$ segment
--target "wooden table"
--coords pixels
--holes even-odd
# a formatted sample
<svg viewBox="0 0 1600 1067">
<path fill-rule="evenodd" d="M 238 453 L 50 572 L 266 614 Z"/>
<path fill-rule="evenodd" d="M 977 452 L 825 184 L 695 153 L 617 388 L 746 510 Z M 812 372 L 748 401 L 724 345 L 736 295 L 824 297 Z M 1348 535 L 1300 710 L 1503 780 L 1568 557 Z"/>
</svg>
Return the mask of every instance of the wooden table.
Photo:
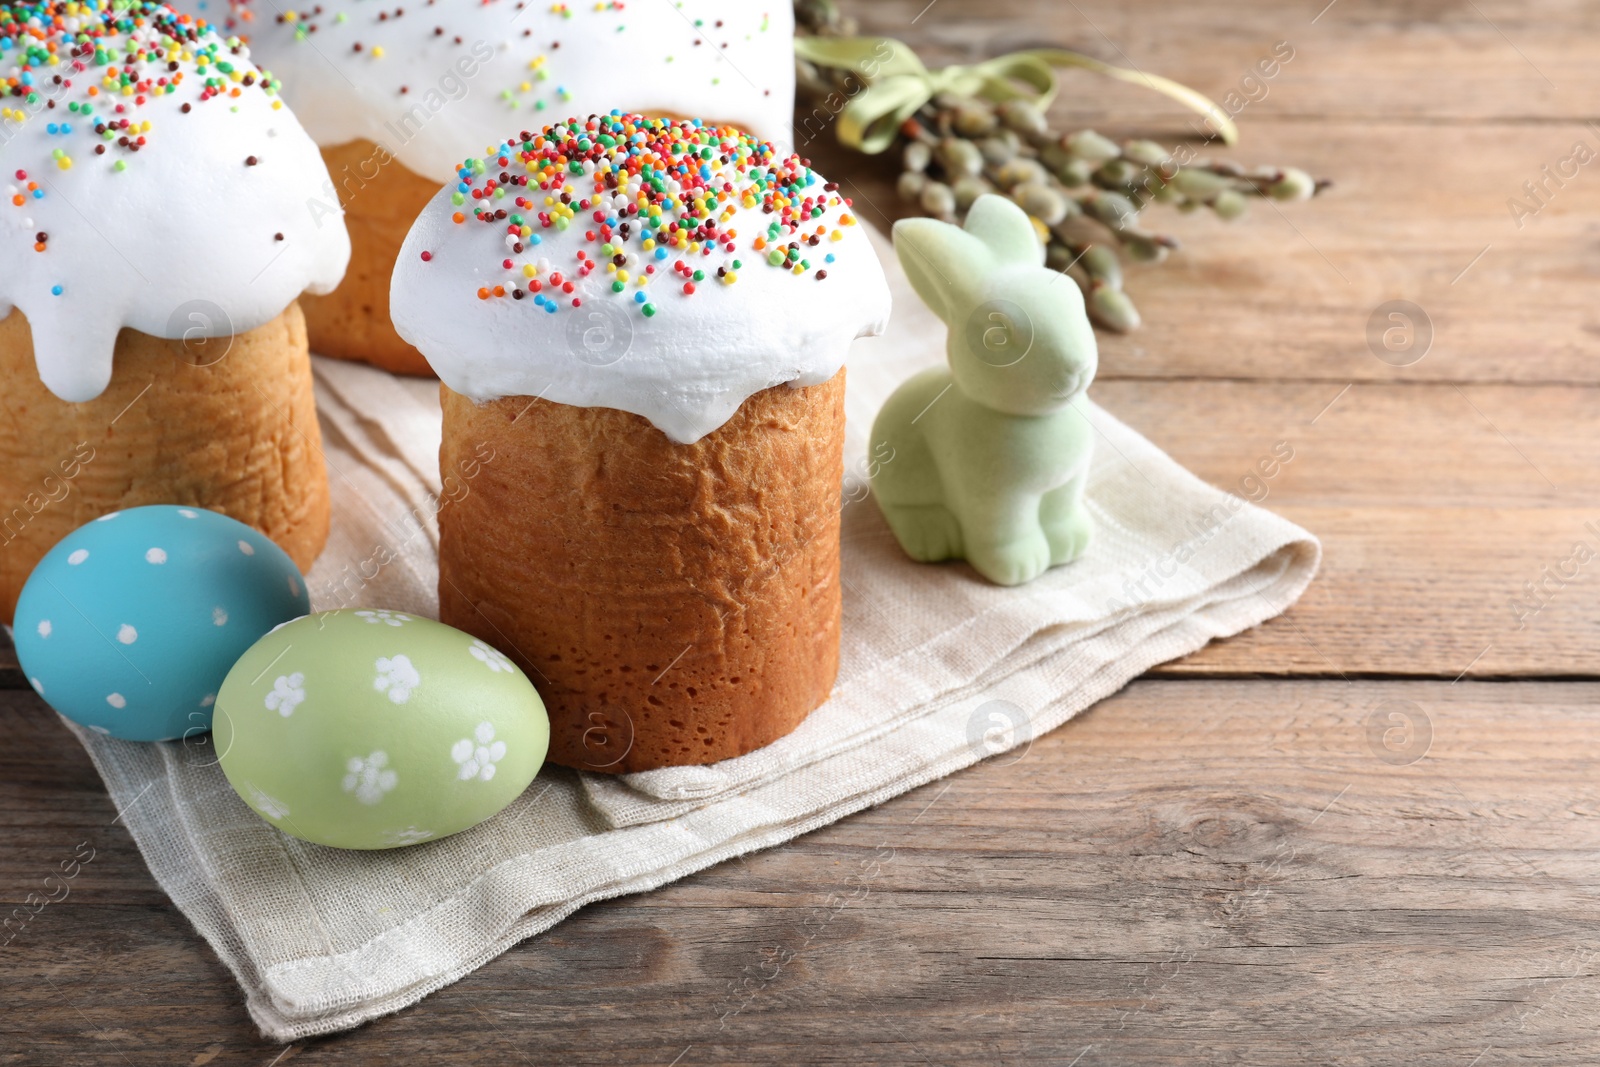
<svg viewBox="0 0 1600 1067">
<path fill-rule="evenodd" d="M 1583 143 L 1600 152 L 1600 128 L 1584 124 L 1600 96 L 1600 15 L 1583 3 L 1327 3 L 986 0 L 855 0 L 866 30 L 904 38 L 936 61 L 967 60 L 1047 42 L 1169 75 L 1221 100 L 1281 40 L 1295 56 L 1241 111 L 1240 161 L 1295 163 L 1338 184 L 1310 205 L 1257 205 L 1243 221 L 1161 214 L 1185 251 L 1128 282 L 1148 324 L 1133 336 L 1104 339 L 1096 398 L 1210 482 L 1230 488 L 1280 439 L 1295 449 L 1266 503 L 1325 539 L 1324 574 L 1285 617 L 1160 670 L 1035 744 L 794 841 L 645 895 L 594 906 L 408 1011 L 343 1036 L 280 1048 L 253 1032 L 233 981 L 151 879 L 83 753 L 4 660 L 0 698 L 0 893 L 11 908 L 84 841 L 95 850 L 64 902 L 49 905 L 0 955 L 0 1063 L 705 1063 L 1410 1064 L 1595 1063 L 1600 931 L 1600 599 L 1573 546 L 1600 549 L 1600 164 L 1583 167 L 1518 226 L 1507 203 Z M 1055 121 L 1176 140 L 1191 121 L 1158 97 L 1073 74 Z M 1432 322 L 1431 349 L 1405 368 L 1374 357 L 1368 319 L 1387 300 L 1413 301 Z M 864 163 L 818 142 L 818 168 L 845 179 L 864 215 L 883 225 L 896 214 L 893 162 Z M 879 847 L 893 850 L 865 894 L 818 929 L 815 910 Z"/>
</svg>

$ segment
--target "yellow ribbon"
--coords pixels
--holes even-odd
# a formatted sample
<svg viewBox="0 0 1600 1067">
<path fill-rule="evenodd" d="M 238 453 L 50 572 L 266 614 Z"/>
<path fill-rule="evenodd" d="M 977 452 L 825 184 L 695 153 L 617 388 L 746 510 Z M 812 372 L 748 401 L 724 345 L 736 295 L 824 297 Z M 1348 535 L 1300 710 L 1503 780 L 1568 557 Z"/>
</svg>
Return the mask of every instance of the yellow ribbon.
<svg viewBox="0 0 1600 1067">
<path fill-rule="evenodd" d="M 1069 50 L 1049 48 L 1016 52 L 972 65 L 952 65 L 930 71 L 910 47 L 894 39 L 805 36 L 795 39 L 795 55 L 818 66 L 851 71 L 862 84 L 837 113 L 839 141 L 847 146 L 872 155 L 891 146 L 903 122 L 939 93 L 948 92 L 998 103 L 1020 98 L 1044 111 L 1059 90 L 1055 68 L 1078 68 L 1157 91 L 1208 117 L 1226 145 L 1237 143 L 1237 127 L 1223 109 L 1198 92 L 1168 78 L 1114 66 Z"/>
</svg>

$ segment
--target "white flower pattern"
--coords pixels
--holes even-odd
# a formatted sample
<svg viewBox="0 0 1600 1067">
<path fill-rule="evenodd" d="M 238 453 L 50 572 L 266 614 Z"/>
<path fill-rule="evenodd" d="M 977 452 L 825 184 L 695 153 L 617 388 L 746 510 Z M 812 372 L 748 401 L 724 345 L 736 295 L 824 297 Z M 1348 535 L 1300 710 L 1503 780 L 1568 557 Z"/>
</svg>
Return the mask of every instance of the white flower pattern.
<svg viewBox="0 0 1600 1067">
<path fill-rule="evenodd" d="M 412 616 L 399 612 L 393 612 L 385 610 L 362 610 L 354 612 L 356 616 L 363 618 L 368 624 L 386 624 L 393 627 L 399 627 L 412 620 Z"/>
<path fill-rule="evenodd" d="M 494 672 L 512 672 L 514 668 L 509 658 L 497 649 L 480 639 L 474 638 L 469 651 L 472 656 L 482 662 Z"/>
<path fill-rule="evenodd" d="M 408 701 L 412 691 L 420 685 L 420 675 L 407 656 L 402 654 L 391 658 L 381 657 L 375 663 L 377 674 L 373 684 L 375 690 L 386 693 L 390 701 L 396 704 L 403 704 Z"/>
<path fill-rule="evenodd" d="M 290 813 L 289 806 L 264 792 L 253 784 L 248 784 L 251 804 L 260 814 L 273 819 L 281 819 L 287 817 Z"/>
<path fill-rule="evenodd" d="M 451 757 L 458 765 L 458 779 L 464 781 L 475 779 L 488 782 L 496 774 L 496 764 L 508 753 L 505 742 L 495 740 L 495 729 L 492 723 L 486 721 L 479 724 L 474 731 L 475 743 L 473 738 L 464 738 L 456 742 L 451 749 Z"/>
<path fill-rule="evenodd" d="M 434 831 L 410 826 L 404 829 L 387 831 L 383 835 L 383 841 L 390 846 L 411 846 L 431 839 L 436 836 Z"/>
<path fill-rule="evenodd" d="M 305 700 L 306 692 L 304 688 L 305 676 L 302 671 L 275 678 L 273 690 L 265 696 L 265 706 L 268 710 L 277 711 L 281 716 L 286 718 L 292 715 L 296 708 Z"/>
<path fill-rule="evenodd" d="M 357 800 L 363 804 L 372 805 L 382 800 L 385 794 L 393 790 L 397 783 L 397 772 L 387 767 L 388 757 L 385 751 L 375 750 L 366 757 L 351 757 L 346 764 L 347 772 L 342 781 L 342 789 L 348 793 L 354 793 Z"/>
</svg>

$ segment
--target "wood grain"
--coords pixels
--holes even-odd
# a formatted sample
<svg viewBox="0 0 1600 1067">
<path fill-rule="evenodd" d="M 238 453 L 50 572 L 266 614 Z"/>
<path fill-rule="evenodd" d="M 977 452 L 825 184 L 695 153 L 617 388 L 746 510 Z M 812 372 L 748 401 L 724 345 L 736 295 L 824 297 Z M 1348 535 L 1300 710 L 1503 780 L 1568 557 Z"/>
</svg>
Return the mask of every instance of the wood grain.
<svg viewBox="0 0 1600 1067">
<path fill-rule="evenodd" d="M 1016 757 L 1012 753 L 771 851 L 727 863 L 665 889 L 592 907 L 413 1009 L 343 1036 L 290 1047 L 303 1063 L 476 1062 L 527 1063 L 1067 1063 L 1088 1048 L 1080 1064 L 1387 1063 L 1466 1064 L 1492 1046 L 1496 1063 L 1592 1063 L 1600 896 L 1591 856 L 1599 844 L 1600 687 L 1592 684 L 1287 681 L 1142 681 Z M 153 885 L 74 742 L 25 693 L 0 697 L 0 728 L 25 744 L 0 757 L 0 799 L 16 843 L 0 857 L 0 882 L 11 902 L 84 839 L 98 850 L 63 902 L 47 906 L 6 949 L 0 1041 L 12 1063 L 265 1063 L 278 1052 L 251 1035 L 230 979 Z"/>
<path fill-rule="evenodd" d="M 1554 0 L 1534 6 L 1507 0 L 1479 0 L 1466 4 L 1406 0 L 1309 0 L 1287 4 L 1271 0 L 1171 5 L 1084 0 L 1048 5 L 1029 0 L 936 0 L 875 0 L 842 5 L 861 22 L 862 32 L 894 37 L 912 44 L 930 63 L 971 62 L 1006 52 L 1048 45 L 1074 48 L 1110 63 L 1172 77 L 1222 103 L 1230 90 L 1248 101 L 1236 118 L 1244 125 L 1271 118 L 1308 122 L 1338 119 L 1384 124 L 1517 122 L 1592 119 L 1600 77 L 1592 61 L 1593 7 L 1581 0 Z M 1141 87 L 1111 84 L 1089 75 L 1070 72 L 1057 113 L 1077 123 L 1118 122 L 1187 130 L 1191 115 L 1174 103 Z M 1265 97 L 1240 85 L 1242 78 L 1279 40 L 1291 43 L 1296 55 L 1279 75 L 1267 81 Z"/>
<path fill-rule="evenodd" d="M 1600 611 L 1591 592 L 1593 561 L 1600 551 L 1600 391 L 1593 388 L 1421 384 L 1360 384 L 1351 388 L 1315 383 L 1122 381 L 1096 383 L 1095 397 L 1209 483 L 1259 501 L 1317 534 L 1325 545 L 1324 570 L 1299 603 L 1279 619 L 1160 670 L 1170 674 L 1192 672 L 1415 676 L 1593 676 L 1600 668 Z M 1278 441 L 1289 442 L 1295 455 L 1268 480 L 1258 465 Z M 1542 587 L 1530 598 L 1525 583 Z"/>
</svg>

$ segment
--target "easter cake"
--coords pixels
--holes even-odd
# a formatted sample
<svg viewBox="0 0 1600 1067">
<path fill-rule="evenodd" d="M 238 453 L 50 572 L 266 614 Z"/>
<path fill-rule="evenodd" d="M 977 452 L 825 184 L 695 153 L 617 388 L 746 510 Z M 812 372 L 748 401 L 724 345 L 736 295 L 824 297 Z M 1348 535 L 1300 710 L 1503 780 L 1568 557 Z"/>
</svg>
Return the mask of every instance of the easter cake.
<svg viewBox="0 0 1600 1067">
<path fill-rule="evenodd" d="M 523 130 L 458 166 L 455 181 L 436 194 L 406 238 L 393 278 L 391 301 L 399 334 L 425 354 L 443 382 L 443 468 L 486 446 L 493 451 L 465 494 L 440 513 L 440 619 L 493 643 L 519 662 L 539 687 L 551 716 L 551 761 L 607 773 L 713 762 L 752 750 L 788 733 L 827 697 L 837 671 L 840 612 L 838 520 L 842 477 L 844 358 L 852 339 L 883 331 L 890 297 L 881 266 L 847 199 L 800 160 L 732 127 L 613 113 Z"/>
<path fill-rule="evenodd" d="M 305 209 L 329 179 L 318 149 L 277 96 L 277 83 L 253 65 L 243 44 L 154 2 L 57 1 L 0 5 L 0 71 L 6 96 L 0 112 L 0 169 L 9 181 L 0 216 L 0 383 L 7 414 L 0 422 L 0 543 L 0 617 L 9 619 L 29 570 L 59 538 L 94 516 L 150 502 L 197 505 L 225 513 L 266 533 L 306 569 L 328 534 L 329 509 L 304 322 L 295 298 L 337 285 L 350 252 L 338 212 L 318 223 Z"/>
<path fill-rule="evenodd" d="M 389 282 L 399 247 L 411 222 L 463 158 L 480 155 L 519 123 L 533 128 L 559 117 L 618 107 L 654 115 L 709 116 L 784 142 L 789 136 L 794 93 L 792 8 L 788 2 L 758 5 L 742 0 L 654 0 L 648 3 L 551 3 L 534 0 L 452 0 L 396 6 L 364 0 L 324 0 L 311 6 L 235 2 L 232 14 L 261 63 L 285 81 L 285 95 L 323 151 L 334 180 L 311 207 L 316 211 L 347 210 L 353 249 L 349 273 L 336 292 L 304 300 L 312 348 L 323 355 L 367 361 L 396 372 L 428 374 L 427 362 L 395 333 L 390 321 Z M 210 8 L 225 9 L 224 0 L 208 0 Z"/>
</svg>

